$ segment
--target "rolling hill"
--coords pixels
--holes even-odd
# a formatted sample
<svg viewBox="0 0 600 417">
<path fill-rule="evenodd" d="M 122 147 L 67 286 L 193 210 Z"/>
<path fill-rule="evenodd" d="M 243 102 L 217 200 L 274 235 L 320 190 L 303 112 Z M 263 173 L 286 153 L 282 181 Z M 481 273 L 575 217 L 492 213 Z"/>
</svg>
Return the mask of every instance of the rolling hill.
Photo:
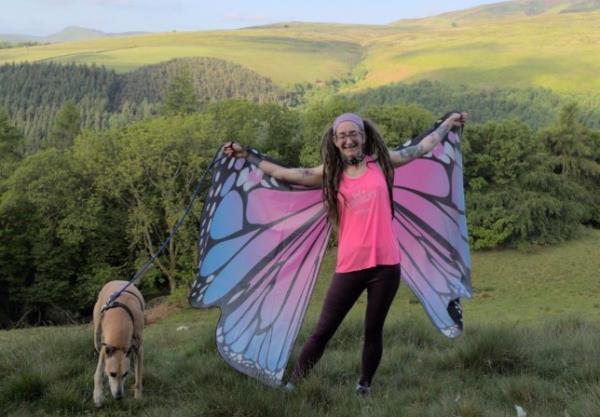
<svg viewBox="0 0 600 417">
<path fill-rule="evenodd" d="M 227 60 L 244 66 L 272 80 L 283 88 L 297 83 L 315 83 L 352 76 L 358 81 L 349 89 L 356 90 L 384 85 L 393 82 L 412 82 L 426 79 L 484 87 L 508 86 L 515 87 L 543 87 L 565 93 L 586 93 L 600 90 L 600 55 L 596 52 L 600 41 L 600 3 L 596 0 L 519 0 L 483 6 L 424 19 L 403 20 L 387 25 L 355 25 L 293 22 L 228 31 L 150 34 L 139 36 L 92 39 L 58 44 L 0 50 L 0 63 L 28 61 L 44 61 L 97 63 L 122 72 L 179 57 L 209 57 Z"/>
<path fill-rule="evenodd" d="M 144 34 L 141 32 L 113 33 L 107 33 L 93 29 L 76 26 L 71 26 L 65 28 L 59 32 L 46 36 L 37 36 L 18 34 L 0 34 L 0 41 L 13 42 L 17 43 L 21 42 L 56 43 L 109 37 L 119 37 Z"/>
<path fill-rule="evenodd" d="M 547 16 L 574 13 L 591 12 L 600 10 L 600 1 L 595 0 L 517 0 L 515 1 L 508 1 L 485 5 L 461 11 L 442 14 L 437 18 L 450 20 L 454 22 L 462 22 L 466 23 L 495 21 L 503 19 L 515 20 L 520 19 L 543 15 Z"/>
</svg>

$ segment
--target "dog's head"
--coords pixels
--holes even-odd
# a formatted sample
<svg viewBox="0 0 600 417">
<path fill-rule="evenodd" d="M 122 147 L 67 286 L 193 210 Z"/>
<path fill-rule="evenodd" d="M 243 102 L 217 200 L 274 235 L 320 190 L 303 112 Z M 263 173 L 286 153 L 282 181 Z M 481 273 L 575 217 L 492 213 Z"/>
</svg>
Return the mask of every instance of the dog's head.
<svg viewBox="0 0 600 417">
<path fill-rule="evenodd" d="M 130 358 L 131 348 L 127 351 L 121 348 L 106 345 L 104 346 L 105 360 L 105 364 L 104 371 L 108 379 L 111 392 L 113 398 L 118 400 L 123 397 L 125 379 L 128 375 L 130 370 Z"/>
</svg>

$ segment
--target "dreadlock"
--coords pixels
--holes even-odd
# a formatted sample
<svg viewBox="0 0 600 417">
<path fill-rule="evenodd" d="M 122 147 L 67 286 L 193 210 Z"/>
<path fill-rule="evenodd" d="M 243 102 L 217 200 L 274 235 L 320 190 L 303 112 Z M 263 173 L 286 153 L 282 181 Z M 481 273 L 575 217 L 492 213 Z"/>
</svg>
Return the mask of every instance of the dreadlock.
<svg viewBox="0 0 600 417">
<path fill-rule="evenodd" d="M 339 151 L 334 144 L 334 134 L 333 127 L 329 127 L 323 136 L 321 147 L 321 155 L 323 163 L 323 188 L 322 197 L 327 209 L 327 216 L 332 223 L 337 226 L 339 224 L 338 195 L 341 178 L 344 167 L 343 161 Z M 363 120 L 365 129 L 364 128 L 365 141 L 363 153 L 371 156 L 378 161 L 386 180 L 390 202 L 390 208 L 393 216 L 393 199 L 392 192 L 394 172 L 392 164 L 389 156 L 389 152 L 383 140 L 374 123 L 368 120 Z"/>
</svg>

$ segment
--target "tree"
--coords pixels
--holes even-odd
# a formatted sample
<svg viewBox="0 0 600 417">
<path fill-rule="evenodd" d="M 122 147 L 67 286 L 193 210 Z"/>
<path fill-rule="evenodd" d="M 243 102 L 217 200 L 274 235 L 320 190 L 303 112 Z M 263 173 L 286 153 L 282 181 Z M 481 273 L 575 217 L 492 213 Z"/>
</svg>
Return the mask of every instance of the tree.
<svg viewBox="0 0 600 417">
<path fill-rule="evenodd" d="M 7 114 L 4 109 L 0 108 L 0 180 L 8 176 L 13 166 L 23 157 L 23 143 L 24 139 L 22 133 L 11 124 Z"/>
<path fill-rule="evenodd" d="M 597 139 L 598 135 L 579 121 L 579 110 L 577 104 L 573 103 L 563 108 L 552 126 L 540 132 L 539 136 L 549 155 L 548 162 L 553 172 L 564 177 L 581 190 L 575 200 L 586 205 L 586 211 L 585 218 L 581 221 L 600 227 L 600 196 L 598 184 L 600 183 L 600 152 L 597 147 L 598 143 Z"/>
<path fill-rule="evenodd" d="M 189 70 L 182 68 L 175 74 L 168 84 L 165 96 L 163 111 L 164 115 L 187 114 L 198 111 L 199 107 L 199 101 L 195 89 L 193 78 Z"/>
<path fill-rule="evenodd" d="M 414 105 L 376 106 L 370 106 L 360 113 L 364 117 L 370 119 L 376 123 L 388 146 L 393 147 L 401 144 L 408 139 L 418 136 L 433 124 L 436 117 L 420 106 Z M 442 116 L 441 114 L 436 116 Z"/>
<path fill-rule="evenodd" d="M 112 202 L 124 216 L 123 238 L 129 246 L 130 258 L 127 262 L 127 277 L 134 272 L 152 256 L 156 255 L 159 247 L 165 241 L 173 227 L 183 214 L 183 210 L 200 175 L 212 158 L 218 145 L 210 129 L 206 115 L 197 114 L 188 116 L 158 117 L 134 123 L 125 128 L 96 133 L 86 133 L 77 140 L 74 149 L 75 155 L 87 164 L 96 175 L 93 188 L 98 190 L 101 201 Z M 201 204 L 197 201 L 191 214 L 161 255 L 154 262 L 156 268 L 149 270 L 143 281 L 150 287 L 172 290 L 181 284 L 189 284 L 193 278 L 196 259 L 195 243 Z"/>
<path fill-rule="evenodd" d="M 108 206 L 94 195 L 93 177 L 70 152 L 50 148 L 25 158 L 6 181 L 7 190 L 0 201 L 0 285 L 6 293 L 0 305 L 5 305 L 11 322 L 19 321 L 32 323 L 47 322 L 63 322 L 67 317 L 76 318 L 89 311 L 97 292 L 108 277 L 118 276 L 119 267 L 123 262 L 126 243 L 122 237 L 125 216 L 117 208 Z"/>
<path fill-rule="evenodd" d="M 206 127 L 217 141 L 221 142 L 228 140 L 237 140 L 245 145 L 254 147 L 283 164 L 290 166 L 298 166 L 300 153 L 302 145 L 302 128 L 299 114 L 276 104 L 256 104 L 251 102 L 239 100 L 227 100 L 222 102 L 212 103 L 204 109 L 203 113 L 210 125 Z"/>
<path fill-rule="evenodd" d="M 60 110 L 57 116 L 54 124 L 49 134 L 46 147 L 53 147 L 60 150 L 63 150 L 71 147 L 75 138 L 81 132 L 81 117 L 78 108 L 72 101 L 67 101 Z"/>
<path fill-rule="evenodd" d="M 470 238 L 474 248 L 490 248 L 500 246 L 512 246 L 525 243 L 542 244 L 554 243 L 573 237 L 579 231 L 579 225 L 586 217 L 586 204 L 582 198 L 583 189 L 580 184 L 556 172 L 551 157 L 535 134 L 523 122 L 507 120 L 501 123 L 492 122 L 481 125 L 472 124 L 466 131 L 463 143 L 467 209 Z"/>
<path fill-rule="evenodd" d="M 588 128 L 578 121 L 578 106 L 574 103 L 564 106 L 554 123 L 550 128 L 543 130 L 540 134 L 541 140 L 553 158 L 554 169 L 556 173 L 578 180 L 584 178 L 600 178 L 600 165 L 592 159 L 593 152 L 592 131 Z"/>
</svg>

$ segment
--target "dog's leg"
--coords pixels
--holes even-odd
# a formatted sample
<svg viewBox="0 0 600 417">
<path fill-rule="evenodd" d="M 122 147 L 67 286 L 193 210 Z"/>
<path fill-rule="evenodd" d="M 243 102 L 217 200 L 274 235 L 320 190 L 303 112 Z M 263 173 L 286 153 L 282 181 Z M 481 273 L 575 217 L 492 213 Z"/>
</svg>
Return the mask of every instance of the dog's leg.
<svg viewBox="0 0 600 417">
<path fill-rule="evenodd" d="M 94 377 L 94 389 L 93 396 L 96 407 L 101 407 L 103 400 L 103 382 L 104 356 L 104 348 L 102 347 L 99 353 L 99 357 L 97 366 Z"/>
<path fill-rule="evenodd" d="M 99 321 L 94 323 L 95 327 L 94 336 L 94 343 L 96 352 L 100 353 L 102 347 L 101 344 L 101 336 L 102 332 L 101 321 Z"/>
<path fill-rule="evenodd" d="M 144 354 L 143 350 L 143 346 L 139 346 L 139 347 L 135 353 L 135 377 L 134 394 L 134 398 L 138 399 L 142 399 L 142 391 L 143 387 L 142 385 L 143 363 L 143 358 Z"/>
</svg>

